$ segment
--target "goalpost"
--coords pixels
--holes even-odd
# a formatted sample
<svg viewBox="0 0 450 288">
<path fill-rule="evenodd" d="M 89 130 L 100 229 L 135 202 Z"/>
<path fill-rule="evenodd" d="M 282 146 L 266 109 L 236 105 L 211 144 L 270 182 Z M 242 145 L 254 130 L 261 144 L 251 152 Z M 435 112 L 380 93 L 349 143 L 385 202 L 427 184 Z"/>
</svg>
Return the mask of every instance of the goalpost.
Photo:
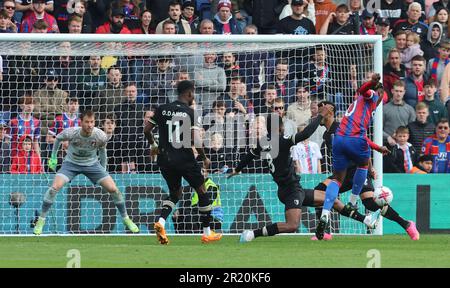
<svg viewBox="0 0 450 288">
<path fill-rule="evenodd" d="M 341 116 L 353 100 L 355 89 L 372 73 L 382 73 L 382 36 L 318 35 L 298 36 L 292 35 L 182 35 L 12 34 L 0 34 L 0 53 L 3 63 L 3 78 L 0 89 L 2 101 L 0 116 L 3 130 L 0 183 L 0 236 L 32 234 L 31 223 L 41 208 L 43 196 L 55 174 L 48 171 L 47 162 L 54 134 L 76 123 L 76 101 L 80 110 L 93 109 L 100 118 L 97 127 L 113 131 L 109 148 L 109 170 L 125 197 L 128 214 L 141 229 L 141 234 L 153 233 L 153 225 L 159 214 L 162 200 L 168 193 L 166 183 L 159 173 L 154 157 L 150 157 L 148 146 L 142 138 L 144 118 L 149 117 L 156 106 L 176 98 L 176 81 L 186 77 L 196 82 L 196 120 L 202 123 L 214 170 L 209 175 L 220 188 L 221 212 L 214 215 L 222 220 L 222 230 L 226 235 L 284 220 L 284 208 L 277 198 L 276 186 L 262 161 L 257 161 L 240 175 L 228 180 L 226 174 L 245 152 L 256 113 L 265 111 L 265 91 L 275 85 L 276 95 L 284 100 L 286 109 L 297 100 L 296 87 L 300 82 L 310 93 L 310 102 L 305 103 L 300 118 L 309 113 L 305 107 L 323 100 L 333 101 L 337 107 L 337 117 Z M 58 193 L 43 233 L 52 235 L 117 234 L 127 233 L 109 196 L 83 176 L 79 176 Z M 179 202 L 175 217 L 170 216 L 166 227 L 169 234 L 196 234 L 198 219 L 189 215 L 196 212 L 191 189 L 185 186 L 183 199 Z M 369 231 L 359 222 L 333 214 L 332 229 L 333 234 L 383 234 L 381 225 L 374 231 Z M 33 141 L 33 149 L 38 146 L 44 173 L 27 174 L 32 168 L 30 162 L 17 160 L 22 156 L 22 141 L 28 134 Z M 229 103 L 229 90 L 244 105 L 227 107 L 225 120 L 211 111 L 214 101 Z M 314 208 L 302 210 L 302 221 L 298 234 L 312 233 L 316 226 Z M 369 135 L 377 144 L 382 145 L 382 104 L 376 111 Z M 302 187 L 312 189 L 331 172 L 326 164 L 322 175 L 301 174 Z M 374 187 L 382 186 L 382 155 L 373 152 L 373 164 L 379 175 Z M 301 128 L 307 125 L 289 114 L 288 118 Z M 22 113 L 30 104 L 27 99 L 33 99 L 33 113 Z M 350 192 L 340 196 L 345 204 Z M 27 117 L 34 117 L 41 122 L 29 122 Z M 281 85 L 272 80 L 278 77 L 283 80 Z M 315 134 L 313 140 L 319 142 L 322 136 Z M 237 75 L 244 83 L 234 83 Z M 133 104 L 121 104 L 129 99 Z M 329 161 L 325 154 L 321 162 Z M 64 156 L 61 151 L 59 165 Z M 11 154 L 7 162 L 7 150 Z M 97 66 L 101 66 L 99 76 Z"/>
</svg>

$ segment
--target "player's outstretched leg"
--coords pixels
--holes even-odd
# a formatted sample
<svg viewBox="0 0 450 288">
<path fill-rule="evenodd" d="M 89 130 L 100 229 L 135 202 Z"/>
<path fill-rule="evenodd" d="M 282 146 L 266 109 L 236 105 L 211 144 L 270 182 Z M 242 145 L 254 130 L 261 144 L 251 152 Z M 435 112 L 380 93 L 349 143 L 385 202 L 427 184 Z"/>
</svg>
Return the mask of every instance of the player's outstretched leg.
<svg viewBox="0 0 450 288">
<path fill-rule="evenodd" d="M 36 235 L 41 235 L 44 227 L 45 223 L 46 216 L 54 202 L 57 192 L 65 185 L 66 181 L 64 177 L 60 175 L 56 175 L 54 180 L 52 184 L 45 193 L 44 196 L 41 212 L 34 225 L 33 233 Z"/>
<path fill-rule="evenodd" d="M 139 233 L 139 228 L 129 217 L 126 210 L 125 206 L 125 202 L 123 198 L 122 193 L 120 192 L 111 176 L 108 176 L 99 182 L 100 185 L 108 192 L 109 192 L 117 209 L 122 217 L 123 223 L 132 233 Z"/>
<path fill-rule="evenodd" d="M 420 240 L 420 234 L 418 231 L 414 222 L 403 219 L 390 205 L 386 205 L 380 208 L 376 203 L 374 199 L 369 196 L 373 196 L 373 193 L 368 195 L 369 197 L 362 200 L 363 205 L 369 210 L 374 212 L 379 210 L 382 216 L 386 218 L 399 224 L 407 233 L 412 240 Z"/>
<path fill-rule="evenodd" d="M 246 230 L 241 233 L 240 240 L 241 243 L 249 242 L 255 239 L 255 238 L 269 236 L 273 236 L 280 233 L 292 233 L 296 232 L 300 224 L 301 213 L 301 209 L 295 208 L 290 208 L 285 213 L 286 222 L 282 222 L 274 223 L 252 231 L 250 230 Z"/>
</svg>

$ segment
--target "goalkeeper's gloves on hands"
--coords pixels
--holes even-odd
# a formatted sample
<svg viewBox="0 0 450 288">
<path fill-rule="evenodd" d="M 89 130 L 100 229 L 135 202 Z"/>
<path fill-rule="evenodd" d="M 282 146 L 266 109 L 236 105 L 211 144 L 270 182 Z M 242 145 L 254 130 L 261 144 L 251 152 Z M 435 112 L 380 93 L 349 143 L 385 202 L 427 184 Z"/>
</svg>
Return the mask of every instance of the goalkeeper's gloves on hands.
<svg viewBox="0 0 450 288">
<path fill-rule="evenodd" d="M 51 157 L 48 161 L 48 167 L 53 171 L 57 170 L 56 169 L 57 163 L 57 158 L 55 157 Z"/>
</svg>

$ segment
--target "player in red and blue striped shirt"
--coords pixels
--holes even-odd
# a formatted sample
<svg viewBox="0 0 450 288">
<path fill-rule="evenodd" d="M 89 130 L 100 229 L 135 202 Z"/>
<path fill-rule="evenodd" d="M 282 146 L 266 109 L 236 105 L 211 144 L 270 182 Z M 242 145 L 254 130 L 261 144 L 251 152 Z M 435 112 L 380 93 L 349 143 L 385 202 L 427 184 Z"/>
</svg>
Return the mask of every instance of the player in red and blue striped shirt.
<svg viewBox="0 0 450 288">
<path fill-rule="evenodd" d="M 326 194 L 321 217 L 316 230 L 316 236 L 319 240 L 323 239 L 325 230 L 329 222 L 330 211 L 337 196 L 340 188 L 345 178 L 347 168 L 352 161 L 358 166 L 353 179 L 352 193 L 350 201 L 351 206 L 356 210 L 356 201 L 367 177 L 369 163 L 371 152 L 366 134 L 373 115 L 382 98 L 374 90 L 381 88 L 380 80 L 381 78 L 379 74 L 373 74 L 371 81 L 364 83 L 358 90 L 354 102 L 350 105 L 343 118 L 336 132 L 333 142 L 332 152 L 333 156 L 332 162 L 333 166 L 333 179 L 326 189 Z"/>
</svg>

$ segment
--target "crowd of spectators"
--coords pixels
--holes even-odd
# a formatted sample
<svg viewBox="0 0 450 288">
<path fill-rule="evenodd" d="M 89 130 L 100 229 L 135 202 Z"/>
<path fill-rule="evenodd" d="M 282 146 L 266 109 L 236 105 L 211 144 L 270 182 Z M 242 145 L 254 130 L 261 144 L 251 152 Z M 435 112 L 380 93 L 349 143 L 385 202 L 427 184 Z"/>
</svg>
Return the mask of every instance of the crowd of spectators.
<svg viewBox="0 0 450 288">
<path fill-rule="evenodd" d="M 71 55 L 71 42 L 61 42 L 59 48 L 67 52 L 59 56 L 0 55 L 0 90 L 1 96 L 0 127 L 0 173 L 42 173 L 47 170 L 46 162 L 56 134 L 67 128 L 80 126 L 79 111 L 87 109 L 94 110 L 98 116 L 99 126 L 110 136 L 108 169 L 113 173 L 152 173 L 158 171 L 143 134 L 143 127 L 159 105 L 176 100 L 176 85 L 183 80 L 194 80 L 196 87 L 196 105 L 202 109 L 197 115 L 203 126 L 207 154 L 213 160 L 212 173 L 227 173 L 245 151 L 255 128 L 255 118 L 264 113 L 277 112 L 284 121 L 286 134 L 294 134 L 304 128 L 317 113 L 317 104 L 324 99 L 335 103 L 337 120 L 341 117 L 351 102 L 358 86 L 373 74 L 362 62 L 369 61 L 372 51 L 368 45 L 319 45 L 291 50 L 209 52 L 204 54 L 145 56 L 134 57 L 94 55 L 85 57 Z M 450 111 L 450 64 L 449 19 L 450 0 L 380 0 L 376 10 L 366 8 L 373 1 L 355 0 L 219 0 L 176 1 L 168 0 L 0 0 L 0 33 L 40 33 L 165 34 L 247 34 L 286 34 L 303 35 L 314 34 L 355 35 L 381 35 L 383 40 L 383 82 L 385 90 L 383 97 L 383 141 L 393 152 L 385 157 L 384 171 L 399 173 L 450 173 L 450 131 L 448 118 Z M 298 173 L 330 173 L 322 137 L 325 129 L 322 125 L 311 138 L 293 147 L 292 154 Z M 244 172 L 268 172 L 260 162 L 256 161 Z M 67 144 L 63 143 L 60 157 L 64 156 Z M 27 49 L 28 43 L 21 43 L 20 49 Z"/>
</svg>

